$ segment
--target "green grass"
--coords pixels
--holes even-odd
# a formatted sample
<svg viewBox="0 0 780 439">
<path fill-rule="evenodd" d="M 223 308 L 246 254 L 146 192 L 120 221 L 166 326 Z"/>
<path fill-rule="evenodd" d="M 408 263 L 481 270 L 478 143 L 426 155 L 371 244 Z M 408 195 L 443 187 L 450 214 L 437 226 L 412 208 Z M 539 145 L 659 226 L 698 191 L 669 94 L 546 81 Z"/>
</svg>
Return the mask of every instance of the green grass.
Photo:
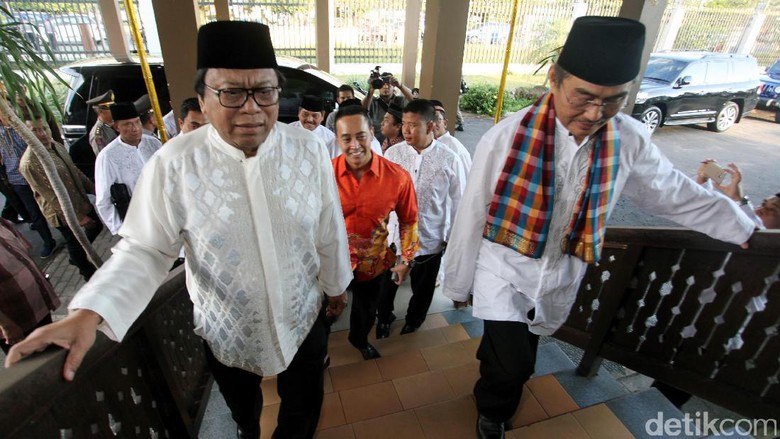
<svg viewBox="0 0 780 439">
<path fill-rule="evenodd" d="M 506 90 L 512 90 L 521 87 L 530 87 L 543 85 L 546 77 L 546 70 L 535 75 L 531 74 L 520 74 L 508 73 L 506 80 Z M 489 84 L 498 86 L 500 83 L 500 75 L 496 74 L 497 75 L 465 75 L 464 78 L 469 86 L 479 84 Z"/>
</svg>

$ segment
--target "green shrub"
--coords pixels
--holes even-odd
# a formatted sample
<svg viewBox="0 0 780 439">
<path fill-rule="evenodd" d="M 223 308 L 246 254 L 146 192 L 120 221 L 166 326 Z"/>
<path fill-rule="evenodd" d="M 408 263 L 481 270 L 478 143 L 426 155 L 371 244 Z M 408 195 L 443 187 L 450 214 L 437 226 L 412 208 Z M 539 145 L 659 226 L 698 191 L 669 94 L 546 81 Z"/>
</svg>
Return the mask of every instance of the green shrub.
<svg viewBox="0 0 780 439">
<path fill-rule="evenodd" d="M 470 112 L 483 115 L 494 115 L 497 103 L 498 91 L 498 86 L 490 84 L 475 84 L 462 96 L 460 101 L 461 109 Z M 505 89 L 502 111 L 502 115 L 520 110 L 536 101 L 545 91 L 544 89 L 537 87 L 530 88 L 526 87 L 517 88 L 512 94 Z"/>
</svg>

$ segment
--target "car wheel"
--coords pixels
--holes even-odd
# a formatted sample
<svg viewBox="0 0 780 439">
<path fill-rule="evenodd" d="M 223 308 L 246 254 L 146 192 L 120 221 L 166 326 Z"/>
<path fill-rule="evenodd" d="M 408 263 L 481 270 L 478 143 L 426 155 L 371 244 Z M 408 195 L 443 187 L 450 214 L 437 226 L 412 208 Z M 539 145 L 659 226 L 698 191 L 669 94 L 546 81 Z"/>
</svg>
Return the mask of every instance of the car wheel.
<svg viewBox="0 0 780 439">
<path fill-rule="evenodd" d="M 662 118 L 663 116 L 661 110 L 655 106 L 651 106 L 644 111 L 640 117 L 640 121 L 644 124 L 650 133 L 651 135 L 661 124 Z"/>
<path fill-rule="evenodd" d="M 723 108 L 718 113 L 715 121 L 708 124 L 708 129 L 717 132 L 723 132 L 730 128 L 736 121 L 739 113 L 739 106 L 733 102 L 727 102 Z"/>
</svg>

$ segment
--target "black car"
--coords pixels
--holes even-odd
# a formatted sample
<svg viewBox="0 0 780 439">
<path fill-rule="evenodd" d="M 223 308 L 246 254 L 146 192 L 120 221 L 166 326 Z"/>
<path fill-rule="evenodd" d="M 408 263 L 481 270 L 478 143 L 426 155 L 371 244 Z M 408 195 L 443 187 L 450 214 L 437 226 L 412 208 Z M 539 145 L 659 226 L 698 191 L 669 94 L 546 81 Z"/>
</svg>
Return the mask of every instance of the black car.
<svg viewBox="0 0 780 439">
<path fill-rule="evenodd" d="M 726 54 L 703 52 L 664 52 L 651 54 L 631 116 L 643 122 L 651 133 L 660 126 L 694 124 L 706 123 L 710 131 L 723 132 L 740 121 L 742 116 L 756 107 L 758 100 L 759 79 L 756 59 L 748 55 Z"/>
<path fill-rule="evenodd" d="M 758 108 L 775 112 L 775 122 L 780 123 L 780 60 L 777 60 L 772 66 L 768 68 L 765 74 L 760 77 L 761 84 L 761 88 L 758 105 Z"/>
<path fill-rule="evenodd" d="M 93 176 L 94 156 L 88 143 L 87 133 L 96 122 L 96 113 L 84 102 L 109 90 L 114 91 L 116 101 L 134 101 L 147 92 L 139 63 L 121 63 L 111 58 L 101 58 L 88 60 L 71 64 L 59 70 L 71 77 L 70 82 L 71 89 L 66 96 L 64 107 L 63 135 L 75 162 L 88 176 Z M 319 95 L 324 99 L 326 114 L 334 109 L 338 88 L 343 82 L 318 68 L 297 58 L 277 56 L 277 62 L 287 81 L 280 98 L 279 121 L 287 123 L 298 120 L 298 110 L 303 95 Z M 164 114 L 170 110 L 170 99 L 162 59 L 151 59 L 150 65 L 159 103 Z M 356 90 L 356 97 L 362 99 L 363 95 Z"/>
<path fill-rule="evenodd" d="M 71 89 L 65 99 L 64 133 L 70 144 L 87 133 L 96 121 L 96 115 L 84 102 L 109 90 L 114 91 L 116 101 L 132 101 L 147 93 L 139 63 L 121 63 L 109 58 L 89 60 L 71 64 L 59 70 L 71 77 L 70 82 Z M 297 58 L 278 56 L 277 61 L 282 72 L 287 80 L 280 99 L 279 121 L 287 123 L 297 120 L 298 108 L 303 94 L 320 95 L 324 99 L 326 112 L 332 111 L 335 107 L 335 100 L 337 89 L 343 82 L 329 74 Z M 150 66 L 161 109 L 164 113 L 170 111 L 169 96 L 165 74 L 161 59 L 151 59 Z M 363 99 L 362 95 L 356 90 L 356 98 Z"/>
</svg>

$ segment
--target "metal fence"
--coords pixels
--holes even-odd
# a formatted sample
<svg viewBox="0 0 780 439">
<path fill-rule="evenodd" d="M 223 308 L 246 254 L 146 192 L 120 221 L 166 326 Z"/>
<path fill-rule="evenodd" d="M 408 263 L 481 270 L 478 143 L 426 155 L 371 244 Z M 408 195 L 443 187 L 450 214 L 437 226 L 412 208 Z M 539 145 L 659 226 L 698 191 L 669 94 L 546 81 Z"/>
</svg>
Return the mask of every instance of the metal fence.
<svg viewBox="0 0 780 439">
<path fill-rule="evenodd" d="M 536 64 L 556 48 L 562 45 L 574 19 L 582 15 L 598 15 L 617 16 L 622 0 L 596 0 L 586 3 L 579 1 L 568 3 L 554 3 L 530 0 L 519 3 L 515 26 L 512 52 L 510 60 L 511 64 Z M 506 44 L 509 38 L 511 10 L 511 2 L 494 2 L 486 0 L 474 0 L 470 4 L 464 59 L 464 63 L 487 64 L 502 63 Z"/>
<path fill-rule="evenodd" d="M 657 47 L 677 49 L 735 52 L 750 24 L 760 15 L 763 22 L 750 51 L 762 65 L 768 65 L 780 57 L 780 2 L 776 1 L 766 5 L 736 9 L 718 8 L 691 0 L 671 2 L 663 16 Z M 56 64 L 110 54 L 105 28 L 97 0 L 42 0 L 38 1 L 4 1 L 33 43 L 41 49 L 46 42 L 52 48 Z M 332 28 L 335 64 L 381 64 L 402 63 L 407 0 L 334 0 L 334 15 Z M 568 2 L 551 2 L 540 0 L 523 0 L 519 5 L 510 62 L 515 65 L 534 65 L 562 44 L 574 18 L 585 14 L 616 16 L 622 0 L 572 0 Z M 268 23 L 278 53 L 297 57 L 313 63 L 316 59 L 316 0 L 287 0 L 269 1 L 229 0 L 230 18 Z M 509 33 L 509 20 L 512 2 L 508 0 L 471 0 L 469 8 L 464 60 L 468 64 L 502 64 Z M 199 0 L 202 23 L 216 20 L 213 0 Z M 129 30 L 122 0 L 117 0 L 123 27 Z M 424 33 L 424 5 L 419 20 L 419 45 Z M 141 16 L 141 29 L 150 29 L 157 24 Z M 135 48 L 129 32 L 125 32 L 128 46 L 132 52 Z M 683 8 L 681 17 L 673 18 L 675 9 Z"/>
<path fill-rule="evenodd" d="M 21 27 L 28 40 L 38 49 L 42 51 L 45 43 L 49 45 L 55 57 L 54 62 L 59 64 L 91 57 L 109 54 L 109 48 L 103 21 L 96 0 L 62 0 L 55 2 L 36 2 L 26 1 L 4 2 L 17 21 L 22 23 Z"/>
</svg>

